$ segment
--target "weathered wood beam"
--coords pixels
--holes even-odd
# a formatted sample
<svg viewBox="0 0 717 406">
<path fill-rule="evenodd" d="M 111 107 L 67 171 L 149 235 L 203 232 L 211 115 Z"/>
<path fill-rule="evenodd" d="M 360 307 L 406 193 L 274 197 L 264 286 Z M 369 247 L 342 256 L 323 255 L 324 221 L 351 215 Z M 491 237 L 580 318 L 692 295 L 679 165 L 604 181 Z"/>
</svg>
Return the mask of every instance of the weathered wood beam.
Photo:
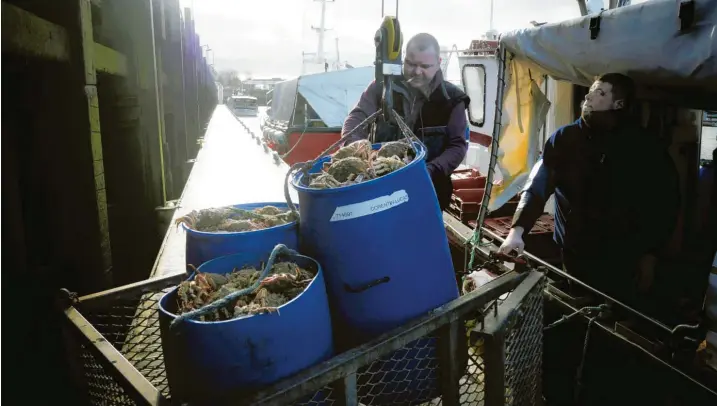
<svg viewBox="0 0 717 406">
<path fill-rule="evenodd" d="M 128 72 L 128 66 L 126 56 L 110 48 L 98 43 L 94 43 L 94 67 L 96 71 L 121 76 L 127 76 Z"/>
<path fill-rule="evenodd" d="M 95 67 L 95 52 L 96 48 L 93 35 L 92 14 L 90 0 L 79 0 L 79 11 L 78 20 L 80 31 L 85 91 L 90 132 L 88 140 L 90 144 L 93 164 L 95 194 L 99 228 L 100 248 L 103 269 L 107 269 L 111 266 L 112 260 L 109 227 L 109 221 L 105 180 L 99 108 L 99 99 L 97 91 L 97 77 Z"/>
<path fill-rule="evenodd" d="M 27 11 L 10 4 L 2 2 L 2 46 L 4 51 L 9 51 L 24 55 L 63 62 L 69 61 L 70 53 L 69 37 L 65 28 L 61 26 L 43 19 Z M 92 63 L 95 70 L 115 75 L 126 76 L 128 72 L 127 60 L 124 55 L 99 43 L 94 43 L 94 47 Z"/>
<path fill-rule="evenodd" d="M 68 35 L 65 29 L 61 26 L 45 20 L 16 6 L 2 2 L 2 27 L 1 31 L 3 51 L 9 50 L 21 54 L 59 61 L 68 61 L 70 56 L 70 49 Z"/>
</svg>

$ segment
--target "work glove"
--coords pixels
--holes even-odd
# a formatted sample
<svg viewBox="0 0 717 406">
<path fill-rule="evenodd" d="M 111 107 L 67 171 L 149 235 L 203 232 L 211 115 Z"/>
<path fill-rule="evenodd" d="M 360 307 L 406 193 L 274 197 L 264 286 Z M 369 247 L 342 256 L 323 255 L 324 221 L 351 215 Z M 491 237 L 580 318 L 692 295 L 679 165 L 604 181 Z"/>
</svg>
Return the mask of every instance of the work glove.
<svg viewBox="0 0 717 406">
<path fill-rule="evenodd" d="M 512 251 L 516 251 L 516 256 L 522 254 L 524 250 L 525 245 L 522 236 L 524 229 L 521 227 L 515 227 L 510 230 L 508 235 L 502 245 L 499 247 L 498 252 L 506 255 L 510 255 Z"/>
</svg>

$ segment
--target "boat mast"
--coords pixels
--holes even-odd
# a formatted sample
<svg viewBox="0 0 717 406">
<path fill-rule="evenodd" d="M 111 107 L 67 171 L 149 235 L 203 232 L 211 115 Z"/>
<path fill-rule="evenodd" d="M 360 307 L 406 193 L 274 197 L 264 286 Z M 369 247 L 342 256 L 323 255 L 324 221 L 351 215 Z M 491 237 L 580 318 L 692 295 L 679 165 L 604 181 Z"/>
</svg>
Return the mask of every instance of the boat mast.
<svg viewBox="0 0 717 406">
<path fill-rule="evenodd" d="M 489 25 L 489 29 L 487 33 L 486 34 L 486 39 L 489 40 L 496 40 L 497 38 L 497 33 L 494 28 L 494 0 L 490 0 L 490 4 Z"/>
<path fill-rule="evenodd" d="M 307 56 L 313 56 L 313 62 L 316 64 L 321 64 L 323 66 L 326 61 L 324 54 L 324 46 L 325 32 L 329 30 L 325 27 L 326 9 L 326 2 L 333 2 L 336 0 L 313 0 L 321 2 L 321 13 L 319 27 L 312 25 L 311 28 L 318 33 L 318 47 L 316 53 L 303 52 L 302 74 L 305 74 L 305 64 L 310 61 L 305 60 Z"/>
<path fill-rule="evenodd" d="M 339 70 L 341 65 L 340 59 L 339 44 L 339 38 L 338 35 L 335 39 L 336 49 L 336 70 Z"/>
<path fill-rule="evenodd" d="M 320 26 L 316 27 L 312 26 L 312 30 L 313 29 L 318 32 L 318 48 L 316 58 L 316 63 L 324 63 L 324 35 L 326 30 L 325 25 L 326 8 L 326 4 L 327 0 L 315 0 L 321 2 L 321 7 Z"/>
</svg>

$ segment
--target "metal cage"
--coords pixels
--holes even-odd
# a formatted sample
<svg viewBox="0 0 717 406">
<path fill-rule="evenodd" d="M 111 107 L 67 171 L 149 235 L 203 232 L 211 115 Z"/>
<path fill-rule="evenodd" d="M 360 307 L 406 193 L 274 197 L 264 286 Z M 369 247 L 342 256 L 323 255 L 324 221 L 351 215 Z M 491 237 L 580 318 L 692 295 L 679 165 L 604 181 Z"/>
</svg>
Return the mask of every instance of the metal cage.
<svg viewBox="0 0 717 406">
<path fill-rule="evenodd" d="M 370 375 L 391 355 L 390 362 L 398 368 L 425 364 L 431 360 L 417 358 L 431 356 L 438 365 L 438 397 L 424 403 L 432 405 L 536 405 L 541 403 L 542 320 L 544 276 L 538 272 L 521 273 L 511 272 L 440 308 L 355 349 L 343 353 L 251 395 L 227 394 L 232 404 L 285 404 L 370 405 L 374 394 L 386 395 L 387 385 L 376 384 Z M 63 290 L 63 306 L 66 352 L 78 387 L 91 405 L 173 405 L 165 372 L 158 321 L 158 302 L 162 295 L 185 278 L 186 274 L 176 274 L 78 298 Z M 396 351 L 423 337 L 437 337 L 436 351 Z M 413 362 L 398 362 L 398 354 L 414 354 Z M 455 356 L 465 352 L 467 342 L 467 357 Z"/>
</svg>

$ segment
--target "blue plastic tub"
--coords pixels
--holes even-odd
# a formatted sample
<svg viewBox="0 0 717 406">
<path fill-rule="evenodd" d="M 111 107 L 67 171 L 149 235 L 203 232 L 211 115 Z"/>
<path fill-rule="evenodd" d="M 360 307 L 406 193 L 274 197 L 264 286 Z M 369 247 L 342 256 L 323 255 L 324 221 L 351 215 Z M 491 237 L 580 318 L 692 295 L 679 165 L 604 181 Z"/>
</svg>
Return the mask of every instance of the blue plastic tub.
<svg viewBox="0 0 717 406">
<path fill-rule="evenodd" d="M 186 232 L 186 264 L 197 267 L 210 260 L 223 256 L 246 252 L 260 252 L 266 255 L 262 260 L 267 259 L 270 252 L 278 244 L 283 244 L 295 251 L 298 247 L 298 229 L 296 221 L 286 224 L 255 231 L 221 233 L 196 231 L 182 224 L 183 228 Z M 285 210 L 289 209 L 287 203 L 270 202 L 264 203 L 236 204 L 235 207 L 247 210 L 252 210 L 269 205 Z"/>
<path fill-rule="evenodd" d="M 298 255 L 283 257 L 305 268 L 318 269 L 316 276 L 303 293 L 280 307 L 278 313 L 261 314 L 219 322 L 204 322 L 193 320 L 186 320 L 170 330 L 169 324 L 175 319 L 177 288 L 164 295 L 159 303 L 159 317 L 166 370 L 172 398 L 194 404 L 220 404 L 217 398 L 230 391 L 251 392 L 330 358 L 334 353 L 331 321 L 322 268 L 316 261 L 306 256 Z M 217 258 L 207 262 L 199 268 L 199 272 L 224 274 L 248 264 L 258 267 L 267 256 L 264 251 L 256 251 Z"/>
<path fill-rule="evenodd" d="M 425 165 L 425 149 L 417 143 L 417 157 L 404 168 L 379 178 L 359 184 L 333 189 L 311 189 L 301 185 L 303 174 L 299 172 L 292 177 L 292 186 L 298 191 L 300 218 L 299 230 L 301 251 L 321 262 L 326 274 L 327 288 L 333 312 L 337 344 L 342 350 L 353 347 L 458 298 L 459 294 L 442 217 L 435 191 Z M 416 381 L 408 386 L 415 392 L 418 385 L 435 386 L 435 361 L 424 361 L 419 368 L 415 368 L 408 374 L 385 374 L 380 382 L 389 383 L 397 379 L 405 382 Z M 436 351 L 434 341 L 420 340 L 405 347 L 409 355 Z M 407 371 L 396 361 L 386 361 L 381 371 Z M 318 161 L 310 171 L 315 174 L 330 157 Z M 378 398 L 373 404 L 386 404 Z M 402 400 L 411 400 L 407 392 Z M 381 145 L 377 144 L 372 147 L 377 150 Z M 420 378 L 428 374 L 426 381 Z"/>
</svg>

